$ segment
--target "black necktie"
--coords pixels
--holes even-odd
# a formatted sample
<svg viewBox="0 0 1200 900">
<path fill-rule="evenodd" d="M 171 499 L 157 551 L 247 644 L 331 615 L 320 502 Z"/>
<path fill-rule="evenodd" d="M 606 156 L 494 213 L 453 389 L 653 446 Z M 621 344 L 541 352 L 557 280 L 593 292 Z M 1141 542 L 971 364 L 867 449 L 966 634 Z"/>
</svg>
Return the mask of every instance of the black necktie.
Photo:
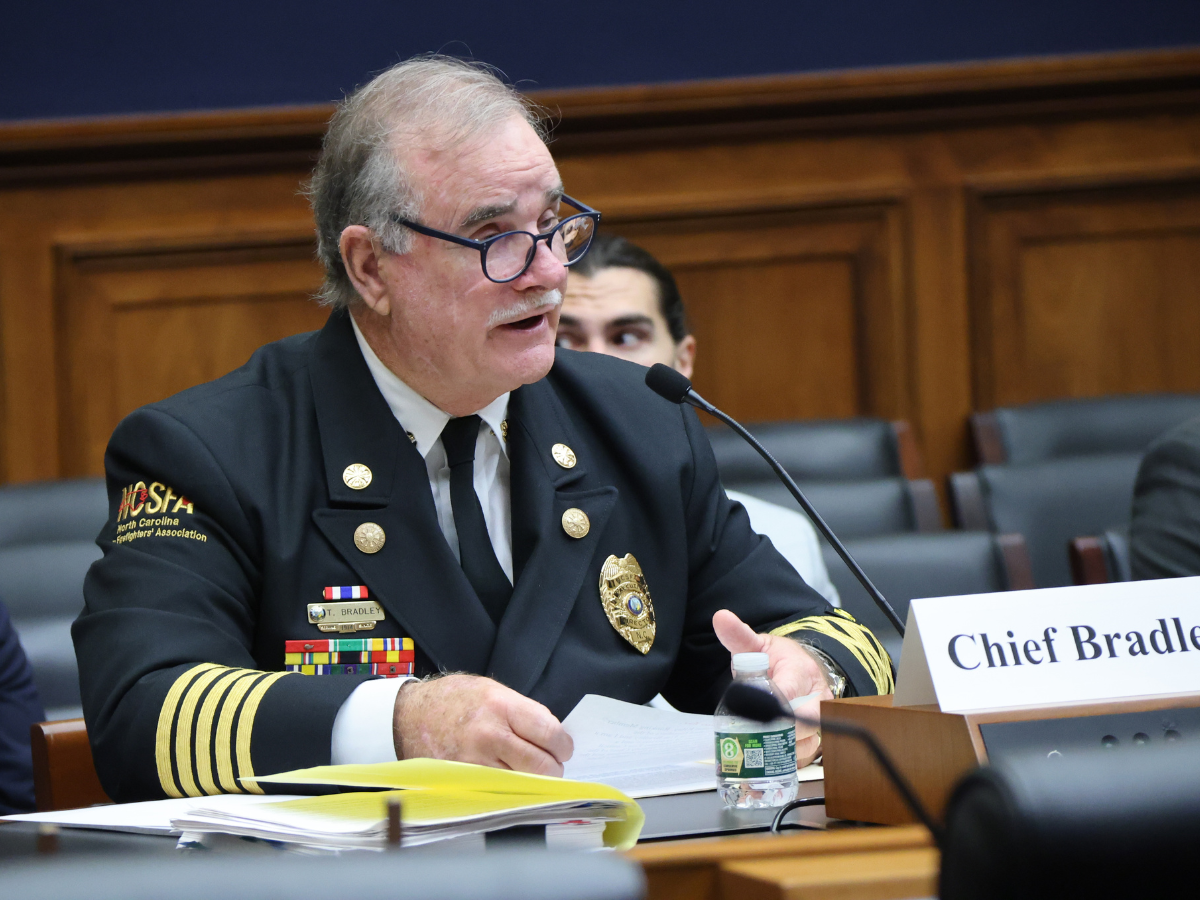
<svg viewBox="0 0 1200 900">
<path fill-rule="evenodd" d="M 473 464 L 481 420 L 477 415 L 449 419 L 441 435 L 451 473 L 450 484 L 453 516 L 459 544 L 461 565 L 468 579 L 491 618 L 498 623 L 511 596 L 512 586 L 499 563 L 489 536 L 481 505 L 473 484 Z"/>
</svg>

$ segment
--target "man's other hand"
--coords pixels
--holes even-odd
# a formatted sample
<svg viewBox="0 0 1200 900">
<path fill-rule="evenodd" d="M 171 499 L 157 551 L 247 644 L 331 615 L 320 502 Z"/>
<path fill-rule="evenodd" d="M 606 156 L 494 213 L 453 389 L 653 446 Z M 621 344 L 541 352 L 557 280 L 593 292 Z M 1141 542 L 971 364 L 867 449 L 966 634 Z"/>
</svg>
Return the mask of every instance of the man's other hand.
<svg viewBox="0 0 1200 900">
<path fill-rule="evenodd" d="M 394 709 L 393 734 L 398 758 L 436 758 L 492 766 L 543 775 L 563 776 L 563 765 L 573 754 L 573 741 L 553 714 L 544 706 L 491 679 L 467 674 L 453 674 L 427 681 L 407 683 L 399 691 Z"/>
<path fill-rule="evenodd" d="M 834 698 L 822 670 L 812 655 L 799 643 L 787 637 L 756 633 L 730 610 L 720 610 L 713 617 L 714 630 L 722 645 L 732 654 L 746 652 L 768 653 L 770 677 L 789 700 L 815 693 L 817 697 L 795 709 L 795 714 L 816 721 L 820 716 L 819 701 Z M 820 751 L 820 736 L 816 728 L 798 722 L 796 726 L 797 746 L 797 764 L 802 767 L 812 761 Z"/>
</svg>

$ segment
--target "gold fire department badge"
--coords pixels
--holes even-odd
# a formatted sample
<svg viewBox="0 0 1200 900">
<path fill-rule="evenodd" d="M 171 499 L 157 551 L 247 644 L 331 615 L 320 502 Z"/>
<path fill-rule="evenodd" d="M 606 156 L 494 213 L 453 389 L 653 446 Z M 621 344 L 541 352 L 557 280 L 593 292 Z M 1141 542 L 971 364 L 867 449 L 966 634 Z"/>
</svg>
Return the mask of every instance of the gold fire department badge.
<svg viewBox="0 0 1200 900">
<path fill-rule="evenodd" d="M 656 626 L 653 605 L 643 573 L 637 561 L 632 554 L 627 554 L 619 560 L 615 555 L 609 555 L 602 568 L 599 581 L 599 592 L 606 616 L 616 631 L 643 654 L 648 652 L 655 638 Z"/>
</svg>

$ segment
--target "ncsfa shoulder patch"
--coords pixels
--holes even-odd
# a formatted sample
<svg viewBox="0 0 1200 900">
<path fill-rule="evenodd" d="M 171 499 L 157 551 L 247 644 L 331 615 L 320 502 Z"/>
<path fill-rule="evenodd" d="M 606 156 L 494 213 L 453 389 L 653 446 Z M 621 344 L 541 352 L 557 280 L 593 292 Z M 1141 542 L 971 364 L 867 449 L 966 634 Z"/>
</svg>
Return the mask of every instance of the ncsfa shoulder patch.
<svg viewBox="0 0 1200 900">
<path fill-rule="evenodd" d="M 148 537 L 174 537 L 207 542 L 208 536 L 197 529 L 187 527 L 187 517 L 194 516 L 194 503 L 168 485 L 156 481 L 149 483 L 139 481 L 122 488 L 122 496 L 117 513 L 117 532 L 116 543 L 125 543 Z"/>
</svg>

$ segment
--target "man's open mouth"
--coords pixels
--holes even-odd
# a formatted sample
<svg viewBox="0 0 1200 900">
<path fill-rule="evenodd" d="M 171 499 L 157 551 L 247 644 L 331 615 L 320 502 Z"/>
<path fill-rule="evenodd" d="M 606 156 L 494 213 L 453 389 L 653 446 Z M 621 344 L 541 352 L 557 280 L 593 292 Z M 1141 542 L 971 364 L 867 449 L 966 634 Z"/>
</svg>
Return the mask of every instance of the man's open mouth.
<svg viewBox="0 0 1200 900">
<path fill-rule="evenodd" d="M 539 313 L 539 314 L 502 325 L 503 328 L 520 331 L 528 331 L 537 328 L 545 319 L 545 313 Z"/>
</svg>

